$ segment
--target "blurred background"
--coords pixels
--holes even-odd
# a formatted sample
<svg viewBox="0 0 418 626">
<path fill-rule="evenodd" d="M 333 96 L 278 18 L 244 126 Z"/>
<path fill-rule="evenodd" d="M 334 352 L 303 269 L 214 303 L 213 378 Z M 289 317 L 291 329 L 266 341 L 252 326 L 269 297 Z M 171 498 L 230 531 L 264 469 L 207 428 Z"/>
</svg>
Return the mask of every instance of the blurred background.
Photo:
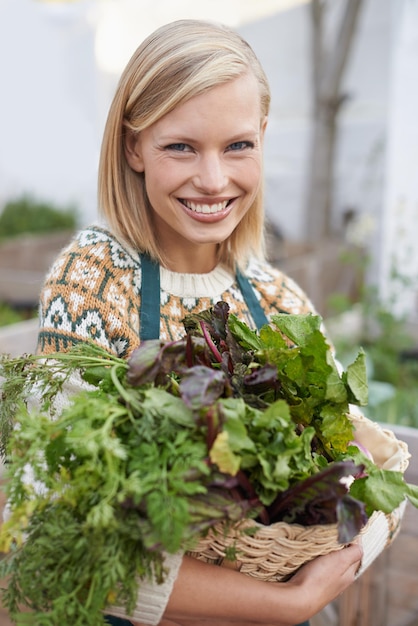
<svg viewBox="0 0 418 626">
<path fill-rule="evenodd" d="M 413 78 L 418 56 L 418 9 L 416 0 L 352 0 L 347 4 L 359 6 L 346 51 L 342 50 L 341 26 L 346 0 L 315 3 L 326 6 L 318 28 L 323 60 L 314 59 L 313 46 L 315 23 L 311 3 L 297 0 L 89 0 L 0 0 L 0 68 L 3 94 L 0 119 L 0 206 L 23 193 L 64 206 L 71 204 L 77 207 L 82 224 L 96 218 L 96 170 L 103 126 L 118 76 L 139 42 L 161 23 L 182 17 L 200 17 L 223 21 L 238 29 L 254 47 L 269 76 L 274 96 L 266 146 L 267 215 L 286 238 L 299 241 L 323 234 L 341 234 L 349 222 L 350 237 L 372 249 L 375 278 L 385 284 L 396 263 L 409 278 L 418 272 L 418 259 L 411 239 L 417 217 L 417 178 L 415 172 L 418 126 L 416 115 L 418 94 Z M 344 65 L 330 92 L 323 94 L 338 115 L 332 179 L 333 188 L 329 230 L 317 233 L 309 219 L 312 196 L 309 174 L 315 111 L 315 81 L 330 82 L 331 61 L 345 53 Z M 396 304 L 417 315 L 417 284 Z"/>
<path fill-rule="evenodd" d="M 36 307 L 40 285 L 51 262 L 76 229 L 97 220 L 96 177 L 103 128 L 119 75 L 139 42 L 161 24 L 176 19 L 193 17 L 225 22 L 240 32 L 251 44 L 267 72 L 272 90 L 272 105 L 265 145 L 266 212 L 268 223 L 268 251 L 271 261 L 298 281 L 324 317 L 342 362 L 349 361 L 361 345 L 367 350 L 370 395 L 367 416 L 400 429 L 413 450 L 417 450 L 418 406 L 418 121 L 418 0 L 0 0 L 0 352 L 20 353 L 34 349 L 36 338 Z M 347 626 L 409 626 L 418 625 L 418 540 L 415 521 L 405 525 L 404 550 L 388 551 L 385 583 L 376 584 L 377 567 L 345 603 L 344 615 L 337 609 L 322 615 L 320 624 Z M 411 475 L 418 474 L 415 454 Z"/>
<path fill-rule="evenodd" d="M 416 317 L 418 310 L 418 253 L 413 240 L 417 214 L 418 181 L 415 173 L 418 127 L 416 116 L 418 93 L 412 78 L 418 57 L 418 10 L 416 0 L 340 0 L 309 2 L 297 0 L 181 0 L 174 2 L 167 0 L 0 0 L 0 66 L 3 96 L 0 111 L 0 208 L 9 201 L 24 195 L 64 207 L 75 206 L 81 225 L 96 219 L 96 170 L 103 126 L 119 73 L 140 41 L 159 24 L 182 17 L 200 17 L 223 21 L 235 27 L 249 40 L 264 65 L 271 82 L 273 99 L 266 146 L 266 214 L 285 240 L 302 243 L 334 235 L 366 247 L 370 255 L 369 273 L 386 295 L 395 269 L 415 284 L 397 294 L 396 309 Z M 319 149 L 321 136 L 332 150 L 328 157 Z M 318 128 L 322 108 L 331 123 Z M 345 15 L 346 5 L 357 7 L 355 17 Z M 329 188 L 329 198 L 317 198 L 324 186 Z M 315 4 L 322 7 L 320 21 L 311 6 Z M 311 171 L 317 162 L 322 171 Z"/>
<path fill-rule="evenodd" d="M 2 96 L 0 111 L 0 326 L 33 314 L 43 276 L 53 259 L 75 229 L 97 220 L 96 177 L 102 133 L 110 103 L 122 69 L 141 40 L 162 23 L 187 16 L 226 22 L 246 36 L 267 71 L 272 90 L 272 105 L 265 147 L 266 206 L 269 258 L 299 282 L 329 324 L 343 359 L 351 344 L 360 343 L 369 348 L 373 407 L 382 405 L 380 419 L 402 419 L 407 425 L 418 425 L 418 398 L 409 391 L 400 411 L 393 401 L 397 384 L 410 379 L 410 370 L 416 368 L 418 348 L 418 175 L 418 87 L 415 80 L 418 64 L 418 0 L 64 0 L 0 0 L 0 69 Z M 10 344 L 0 340 L 0 349 L 7 350 Z M 12 350 L 21 349 L 12 339 Z M 408 387 L 417 388 L 415 377 Z"/>
</svg>

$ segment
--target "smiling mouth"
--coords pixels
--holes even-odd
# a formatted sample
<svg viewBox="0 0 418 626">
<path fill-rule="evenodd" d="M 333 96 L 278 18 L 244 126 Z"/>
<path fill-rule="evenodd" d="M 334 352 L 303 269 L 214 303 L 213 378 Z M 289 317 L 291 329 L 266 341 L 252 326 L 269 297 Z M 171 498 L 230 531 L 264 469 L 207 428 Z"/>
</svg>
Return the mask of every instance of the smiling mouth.
<svg viewBox="0 0 418 626">
<path fill-rule="evenodd" d="M 181 203 L 186 207 L 196 213 L 207 214 L 213 214 L 220 213 L 226 209 L 232 201 L 231 199 L 222 202 L 210 204 L 198 203 L 190 201 L 184 199 L 180 199 Z"/>
</svg>

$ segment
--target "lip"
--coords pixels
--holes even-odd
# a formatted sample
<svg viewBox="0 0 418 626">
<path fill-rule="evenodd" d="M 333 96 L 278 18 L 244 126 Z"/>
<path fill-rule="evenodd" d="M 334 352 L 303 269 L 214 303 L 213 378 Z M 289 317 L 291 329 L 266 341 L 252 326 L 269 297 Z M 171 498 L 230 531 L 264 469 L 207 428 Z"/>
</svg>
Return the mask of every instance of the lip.
<svg viewBox="0 0 418 626">
<path fill-rule="evenodd" d="M 236 198 L 213 198 L 209 200 L 208 198 L 198 198 L 188 199 L 178 198 L 178 201 L 186 214 L 197 221 L 211 223 L 225 219 L 225 217 L 229 215 L 235 203 Z M 215 212 L 211 213 L 210 208 L 224 203 L 228 203 L 224 208 Z M 189 204 L 197 205 L 203 210 L 194 210 L 186 205 L 185 202 Z"/>
</svg>

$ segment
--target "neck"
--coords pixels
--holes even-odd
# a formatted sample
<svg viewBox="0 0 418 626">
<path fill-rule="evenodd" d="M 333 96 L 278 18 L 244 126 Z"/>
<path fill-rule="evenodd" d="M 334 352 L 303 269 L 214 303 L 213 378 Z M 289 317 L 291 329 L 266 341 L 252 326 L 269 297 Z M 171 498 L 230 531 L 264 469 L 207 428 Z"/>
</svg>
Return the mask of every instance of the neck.
<svg viewBox="0 0 418 626">
<path fill-rule="evenodd" d="M 217 246 L 213 245 L 207 246 L 198 246 L 176 251 L 168 256 L 165 266 L 168 270 L 179 273 L 190 274 L 202 274 L 210 272 L 215 268 L 218 263 Z"/>
</svg>

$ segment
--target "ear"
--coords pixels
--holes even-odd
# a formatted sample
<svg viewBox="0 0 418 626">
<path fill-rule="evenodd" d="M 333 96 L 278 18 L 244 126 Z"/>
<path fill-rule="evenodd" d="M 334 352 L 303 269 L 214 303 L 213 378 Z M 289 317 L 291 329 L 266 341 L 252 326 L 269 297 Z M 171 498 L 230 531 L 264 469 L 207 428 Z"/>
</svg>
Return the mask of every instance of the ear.
<svg viewBox="0 0 418 626">
<path fill-rule="evenodd" d="M 125 156 L 130 166 L 134 171 L 139 172 L 144 172 L 144 164 L 142 156 L 141 141 L 140 134 L 136 134 L 128 130 L 124 139 L 124 146 Z"/>
<path fill-rule="evenodd" d="M 268 116 L 264 116 L 264 117 L 261 121 L 261 125 L 260 130 L 261 138 L 263 141 L 265 133 L 268 121 Z"/>
</svg>

